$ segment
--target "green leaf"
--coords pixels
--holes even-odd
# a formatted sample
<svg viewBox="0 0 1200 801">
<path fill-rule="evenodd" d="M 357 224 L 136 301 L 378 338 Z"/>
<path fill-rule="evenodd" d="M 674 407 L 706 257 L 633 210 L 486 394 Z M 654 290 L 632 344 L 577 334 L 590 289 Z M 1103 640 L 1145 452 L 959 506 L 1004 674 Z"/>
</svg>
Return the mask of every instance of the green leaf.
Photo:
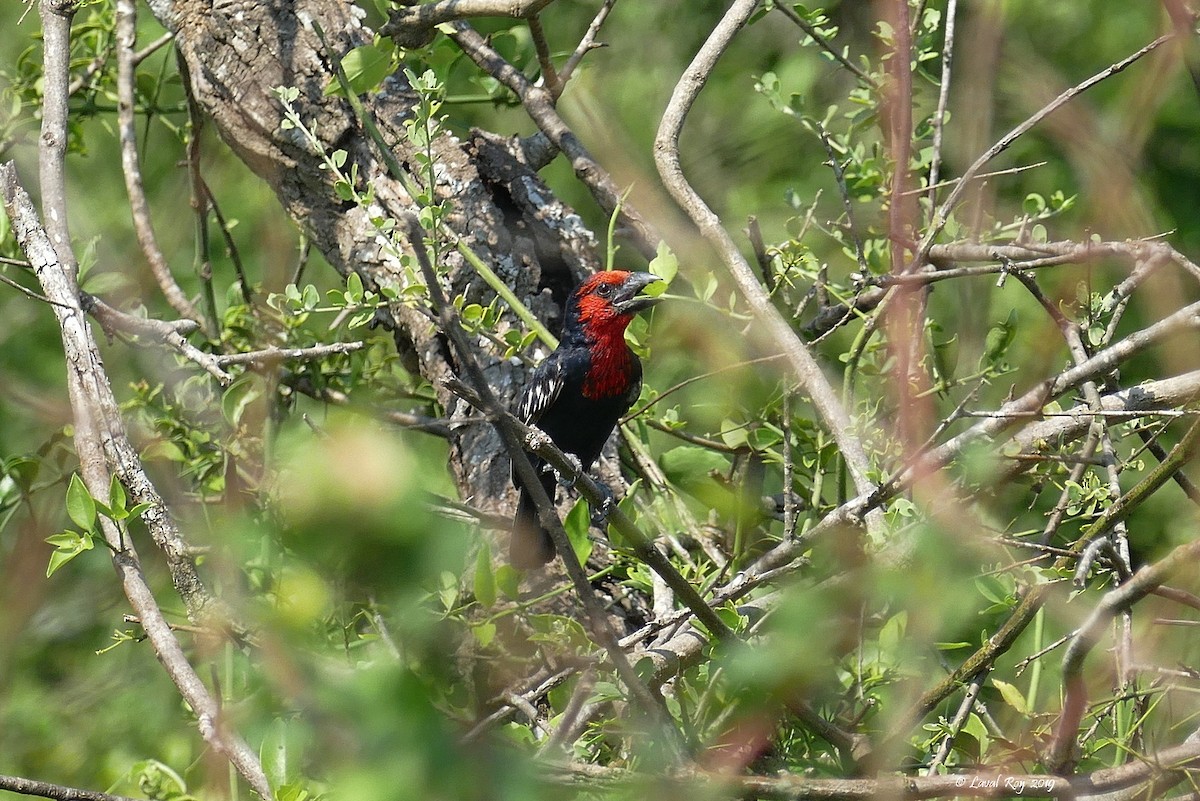
<svg viewBox="0 0 1200 801">
<path fill-rule="evenodd" d="M 593 544 L 589 536 L 590 520 L 590 511 L 587 502 L 581 498 L 574 505 L 564 520 L 563 524 L 574 551 L 581 564 L 585 564 L 592 551 Z"/>
<path fill-rule="evenodd" d="M 31 457 L 21 456 L 7 460 L 4 464 L 3 472 L 14 480 L 25 493 L 29 492 L 40 471 L 41 464 L 38 460 Z"/>
<path fill-rule="evenodd" d="M 598 681 L 593 685 L 591 697 L 587 700 L 589 704 L 610 702 L 625 700 L 625 695 L 616 684 L 606 681 Z"/>
<path fill-rule="evenodd" d="M 272 785 L 277 786 L 284 785 L 289 777 L 290 763 L 288 749 L 286 720 L 276 719 L 269 726 L 260 746 L 260 761 Z M 295 772 L 294 767 L 291 772 Z"/>
<path fill-rule="evenodd" d="M 486 648 L 494 639 L 498 629 L 495 623 L 489 622 L 485 622 L 471 627 L 471 631 L 479 645 Z"/>
<path fill-rule="evenodd" d="M 474 576 L 474 594 L 479 603 L 486 608 L 490 608 L 495 605 L 497 598 L 497 592 L 496 579 L 492 569 L 490 550 L 485 546 L 481 546 L 478 551 Z"/>
<path fill-rule="evenodd" d="M 653 284 L 645 288 L 644 295 L 658 295 L 666 291 L 668 285 L 678 273 L 678 260 L 665 241 L 659 241 L 656 256 L 650 262 L 648 266 L 649 272 L 662 278 L 664 283 L 660 284 Z"/>
<path fill-rule="evenodd" d="M 379 44 L 370 44 L 357 47 L 348 52 L 342 59 L 341 65 L 353 94 L 359 95 L 373 91 L 394 69 L 392 61 L 392 48 L 389 40 L 381 40 Z M 323 90 L 326 96 L 341 94 L 340 84 L 335 79 Z"/>
<path fill-rule="evenodd" d="M 150 503 L 140 503 L 131 508 L 126 511 L 126 518 L 131 518 L 135 519 L 140 517 L 144 512 L 151 508 L 154 505 Z"/>
<path fill-rule="evenodd" d="M 351 272 L 347 280 L 347 294 L 352 302 L 356 304 L 363 302 L 364 289 L 361 276 L 356 272 Z"/>
<path fill-rule="evenodd" d="M 999 691 L 1005 702 L 1023 715 L 1027 715 L 1029 712 L 1024 696 L 1016 686 L 997 679 L 993 679 L 992 683 Z"/>
<path fill-rule="evenodd" d="M 80 539 L 80 533 L 73 531 L 65 531 L 45 538 L 45 542 L 59 548 L 72 548 L 76 546 Z"/>
<path fill-rule="evenodd" d="M 47 538 L 46 542 L 56 547 L 55 551 L 51 554 L 46 573 L 47 578 L 82 552 L 93 549 L 94 545 L 91 535 L 72 531 L 65 531 Z"/>
<path fill-rule="evenodd" d="M 95 527 L 97 514 L 95 502 L 77 473 L 72 476 L 67 492 L 66 504 L 69 518 L 78 526 L 85 531 L 90 531 Z"/>
<path fill-rule="evenodd" d="M 115 519 L 123 519 L 128 516 L 126 508 L 127 496 L 124 488 L 118 476 L 115 472 L 111 477 L 109 499 L 109 508 L 111 512 L 109 516 Z"/>
<path fill-rule="evenodd" d="M 509 564 L 504 564 L 495 569 L 494 573 L 496 584 L 501 593 L 509 600 L 517 600 L 520 596 L 520 592 L 519 587 L 521 579 L 521 573 Z"/>
<path fill-rule="evenodd" d="M 318 291 L 314 285 L 309 284 L 304 287 L 302 295 L 302 302 L 305 310 L 310 310 L 316 307 L 320 304 L 320 296 Z"/>
<path fill-rule="evenodd" d="M 242 416 L 250 405 L 261 396 L 261 392 L 254 377 L 250 375 L 246 375 L 237 380 L 226 389 L 222 398 L 222 411 L 225 418 L 230 425 L 236 427 L 240 424 Z"/>
<path fill-rule="evenodd" d="M 708 449 L 695 446 L 686 445 L 674 448 L 662 454 L 659 460 L 664 472 L 673 483 L 686 487 L 710 481 L 713 473 L 724 473 L 729 467 L 729 461 L 726 456 Z"/>
</svg>

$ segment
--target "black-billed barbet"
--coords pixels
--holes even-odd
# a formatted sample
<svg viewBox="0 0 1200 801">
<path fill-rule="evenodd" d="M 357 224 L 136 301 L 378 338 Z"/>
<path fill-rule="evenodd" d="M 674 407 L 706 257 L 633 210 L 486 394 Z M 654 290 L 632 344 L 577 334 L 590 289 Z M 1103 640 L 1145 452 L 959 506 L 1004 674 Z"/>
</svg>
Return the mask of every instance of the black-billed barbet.
<svg viewBox="0 0 1200 801">
<path fill-rule="evenodd" d="M 613 270 L 592 275 L 578 286 L 568 298 L 559 346 L 530 374 L 515 414 L 527 424 L 539 426 L 562 451 L 575 456 L 585 472 L 595 462 L 621 416 L 625 414 L 639 395 L 642 378 L 642 364 L 625 342 L 624 332 L 635 314 L 655 304 L 659 299 L 640 294 L 645 287 L 662 279 L 648 273 Z M 556 555 L 549 532 L 539 525 L 535 506 L 514 473 L 513 480 L 520 491 L 510 546 L 510 563 L 522 569 L 541 567 Z M 530 457 L 551 500 L 555 498 L 556 477 L 537 456 Z"/>
</svg>

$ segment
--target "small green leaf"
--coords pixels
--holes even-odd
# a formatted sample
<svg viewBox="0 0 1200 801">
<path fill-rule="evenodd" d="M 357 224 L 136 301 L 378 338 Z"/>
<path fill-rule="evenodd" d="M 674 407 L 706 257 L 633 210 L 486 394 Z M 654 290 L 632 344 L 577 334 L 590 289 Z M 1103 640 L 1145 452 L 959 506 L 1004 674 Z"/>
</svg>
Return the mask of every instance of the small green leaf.
<svg viewBox="0 0 1200 801">
<path fill-rule="evenodd" d="M 276 786 L 283 785 L 289 777 L 289 768 L 290 764 L 287 739 L 287 722 L 282 719 L 276 719 L 269 726 L 260 746 L 259 756 L 265 772 L 272 784 Z"/>
<path fill-rule="evenodd" d="M 109 499 L 109 506 L 113 514 L 109 515 L 115 519 L 122 519 L 127 516 L 126 511 L 127 496 L 124 488 L 118 476 L 115 472 L 111 477 Z M 120 518 L 115 517 L 120 514 Z"/>
<path fill-rule="evenodd" d="M 1029 711 L 1024 697 L 1018 688 L 1011 684 L 994 678 L 992 682 L 999 691 L 1006 703 L 1023 715 L 1027 715 Z"/>
<path fill-rule="evenodd" d="M 302 302 L 305 310 L 310 310 L 318 306 L 320 302 L 320 296 L 318 291 L 314 285 L 309 284 L 304 287 L 302 295 Z"/>
<path fill-rule="evenodd" d="M 497 591 L 495 575 L 492 569 L 490 550 L 485 546 L 479 548 L 477 555 L 474 577 L 474 593 L 479 603 L 486 608 L 490 608 L 495 605 L 497 598 Z"/>
<path fill-rule="evenodd" d="M 472 627 L 471 631 L 480 645 L 486 648 L 494 639 L 497 632 L 497 627 L 495 623 L 485 622 Z"/>
<path fill-rule="evenodd" d="M 47 578 L 60 568 L 84 551 L 93 549 L 94 545 L 91 535 L 72 531 L 65 531 L 47 538 L 47 542 L 55 546 L 56 550 L 51 554 L 46 573 Z"/>
<path fill-rule="evenodd" d="M 77 473 L 72 476 L 67 492 L 66 504 L 69 517 L 78 526 L 85 531 L 91 531 L 96 523 L 96 507 L 95 502 Z"/>
<path fill-rule="evenodd" d="M 644 294 L 651 295 L 660 294 L 666 290 L 667 286 L 674 278 L 678 271 L 678 260 L 668 245 L 663 241 L 659 241 L 656 255 L 648 266 L 649 271 L 663 279 L 664 284 L 652 284 L 644 289 Z"/>
<path fill-rule="evenodd" d="M 136 519 L 153 506 L 151 503 L 140 503 L 131 508 L 126 511 L 126 518 Z"/>
<path fill-rule="evenodd" d="M 236 381 L 225 390 L 221 404 L 224 417 L 231 426 L 237 427 L 240 423 L 242 416 L 250 405 L 261 396 L 255 380 L 252 376 L 246 375 Z"/>
<path fill-rule="evenodd" d="M 517 600 L 520 596 L 520 592 L 519 587 L 521 579 L 521 573 L 509 564 L 504 564 L 495 569 L 494 573 L 496 584 L 501 593 L 509 600 Z"/>
<path fill-rule="evenodd" d="M 590 511 L 587 502 L 581 498 L 572 508 L 564 520 L 563 524 L 574 551 L 581 564 L 585 564 L 593 549 L 593 544 L 589 536 L 590 520 Z"/>
<path fill-rule="evenodd" d="M 356 304 L 362 302 L 364 293 L 364 289 L 361 276 L 356 272 L 351 272 L 347 279 L 347 294 L 352 302 Z"/>
</svg>

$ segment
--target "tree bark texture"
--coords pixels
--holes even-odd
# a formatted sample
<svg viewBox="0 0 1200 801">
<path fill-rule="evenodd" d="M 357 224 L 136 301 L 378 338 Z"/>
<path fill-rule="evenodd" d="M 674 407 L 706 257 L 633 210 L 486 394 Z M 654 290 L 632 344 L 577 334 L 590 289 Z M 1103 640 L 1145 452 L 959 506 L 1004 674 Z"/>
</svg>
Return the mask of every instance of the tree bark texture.
<svg viewBox="0 0 1200 801">
<path fill-rule="evenodd" d="M 196 97 L 227 144 L 255 173 L 269 183 L 289 215 L 307 230 L 313 243 L 340 273 L 358 272 L 368 287 L 397 283 L 403 272 L 383 248 L 369 217 L 380 213 L 397 218 L 415 205 L 401 184 L 389 176 L 382 158 L 344 98 L 324 94 L 334 75 L 332 60 L 371 40 L 372 33 L 358 19 L 359 10 L 342 0 L 153 0 L 150 8 L 175 35 Z M 514 140 L 475 130 L 465 142 L 447 133 L 436 139 L 437 197 L 451 200 L 450 226 L 552 330 L 568 287 L 597 268 L 594 237 L 572 210 L 559 202 L 522 158 Z M 509 486 L 507 459 L 490 424 L 456 427 L 451 463 L 461 495 L 483 509 L 506 508 Z M 424 311 L 396 303 L 390 309 L 390 320 L 400 352 L 433 384 L 444 407 L 456 417 L 469 413 L 439 382 L 456 370 L 449 348 Z M 284 109 L 272 90 L 282 85 L 299 89 L 295 107 L 328 151 L 346 150 L 346 171 L 356 164 L 361 184 L 372 186 L 379 211 L 368 211 L 338 199 L 319 157 L 297 131 L 283 129 Z M 400 163 L 420 182 L 413 149 L 405 137 L 402 121 L 409 117 L 418 98 L 399 73 L 363 101 Z M 487 305 L 494 293 L 450 247 L 440 267 L 448 277 L 450 292 Z M 518 392 L 522 370 L 503 360 L 489 343 L 478 339 L 479 356 L 495 392 L 508 401 Z M 311 23 L 319 23 L 333 53 L 326 52 Z"/>
</svg>

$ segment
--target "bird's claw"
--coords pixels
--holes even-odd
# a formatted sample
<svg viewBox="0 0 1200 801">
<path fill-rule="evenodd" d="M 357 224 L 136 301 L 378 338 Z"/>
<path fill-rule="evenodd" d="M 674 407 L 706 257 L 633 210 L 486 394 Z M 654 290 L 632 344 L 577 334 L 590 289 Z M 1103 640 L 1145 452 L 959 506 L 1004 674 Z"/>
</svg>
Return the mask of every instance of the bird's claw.
<svg viewBox="0 0 1200 801">
<path fill-rule="evenodd" d="M 558 470 L 548 463 L 543 465 L 541 469 L 543 473 L 553 473 L 555 476 L 559 485 L 569 489 L 573 488 L 583 471 L 581 462 L 574 454 L 568 453 L 563 453 L 564 457 L 571 463 L 571 469 L 568 475 Z"/>
<path fill-rule="evenodd" d="M 612 491 L 607 485 L 600 483 L 599 486 L 604 494 L 604 498 L 598 507 L 593 508 L 591 516 L 591 524 L 597 527 L 601 527 L 605 525 L 609 517 L 616 505 L 616 500 Z"/>
</svg>

